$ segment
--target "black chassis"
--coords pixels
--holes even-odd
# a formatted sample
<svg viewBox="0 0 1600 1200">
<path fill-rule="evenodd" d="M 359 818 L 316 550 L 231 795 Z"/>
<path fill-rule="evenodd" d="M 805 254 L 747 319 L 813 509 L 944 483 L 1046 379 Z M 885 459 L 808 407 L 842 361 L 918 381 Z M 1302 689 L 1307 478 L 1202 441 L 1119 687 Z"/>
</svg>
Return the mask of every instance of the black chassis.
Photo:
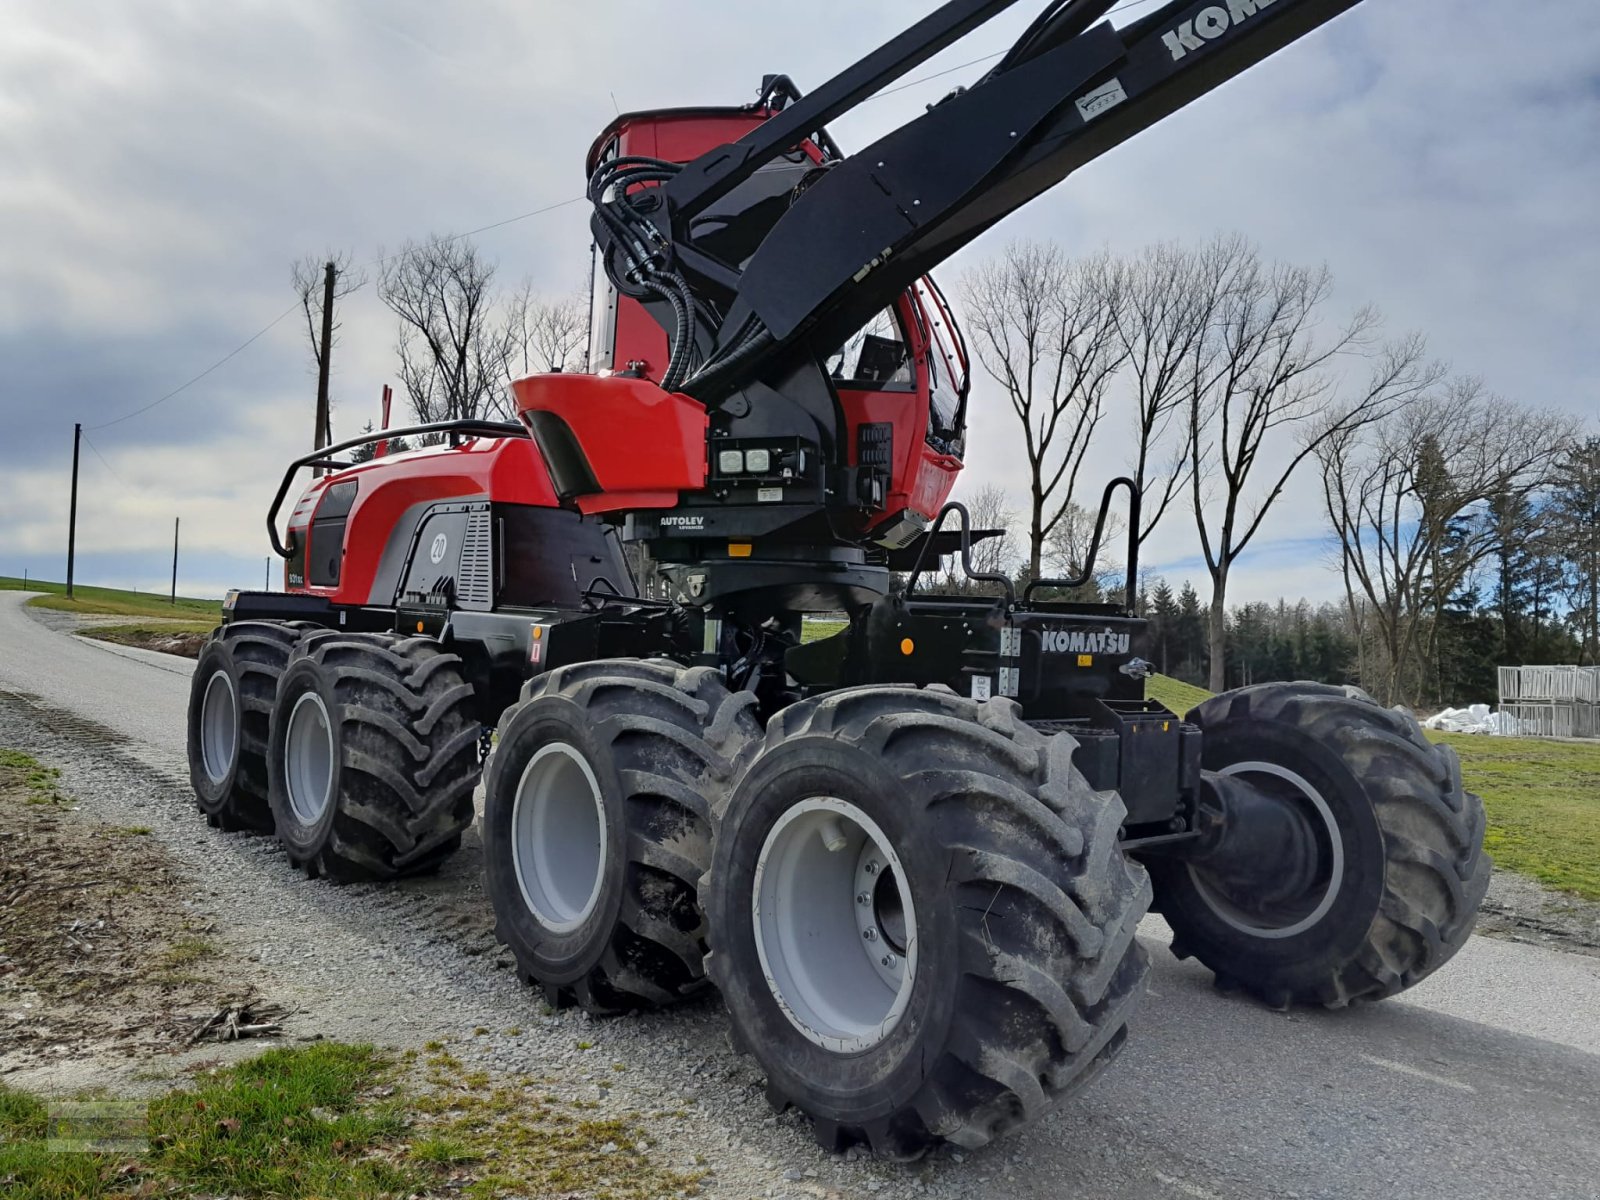
<svg viewBox="0 0 1600 1200">
<path fill-rule="evenodd" d="M 859 611 L 841 633 L 802 645 L 796 637 L 775 637 L 785 678 L 783 688 L 755 687 L 769 707 L 849 685 L 872 683 L 943 685 L 974 699 L 1008 695 L 1019 703 L 1027 720 L 1044 731 L 1071 733 L 1080 744 L 1074 759 L 1093 787 L 1118 790 L 1128 811 L 1125 845 L 1151 845 L 1196 837 L 1201 782 L 1200 731 L 1143 694 L 1148 667 L 1139 654 L 1147 623 L 1114 605 L 894 593 Z M 492 727 L 528 678 L 555 667 L 602 658 L 667 656 L 688 664 L 736 668 L 721 637 L 722 622 L 701 612 L 604 594 L 585 609 L 502 609 L 485 612 L 452 609 L 446 600 L 386 607 L 333 605 L 324 598 L 294 593 L 240 592 L 230 598 L 224 620 L 309 621 L 332 629 L 424 635 L 437 638 L 463 659 L 480 699 L 482 723 Z"/>
<path fill-rule="evenodd" d="M 1033 598 L 1041 591 L 1081 589 L 1091 578 L 1114 493 L 1120 486 L 1130 493 L 1130 528 L 1137 528 L 1139 496 L 1131 480 L 1118 479 L 1106 488 L 1086 570 L 1077 579 L 1035 580 L 1019 597 L 1009 579 L 975 573 L 969 555 L 975 537 L 963 506 L 948 504 L 933 529 L 902 550 L 834 567 L 852 583 L 834 594 L 853 597 L 847 627 L 832 637 L 804 643 L 793 583 L 795 571 L 815 571 L 815 563 L 701 560 L 693 572 L 708 579 L 706 603 L 642 598 L 600 581 L 583 591 L 580 607 L 460 606 L 450 586 L 406 594 L 394 605 L 337 605 L 324 596 L 290 592 L 236 592 L 224 604 L 224 620 L 306 621 L 331 629 L 433 636 L 461 656 L 478 695 L 482 724 L 493 727 L 529 678 L 554 667 L 605 658 L 662 656 L 723 671 L 733 686 L 755 692 L 765 716 L 800 699 L 845 686 L 873 683 L 941 685 L 972 698 L 1009 697 L 1020 703 L 1026 720 L 1045 731 L 1070 733 L 1079 743 L 1074 760 L 1093 787 L 1118 791 L 1128 812 L 1123 845 L 1171 848 L 1202 837 L 1201 732 L 1143 694 L 1150 665 L 1140 656 L 1147 623 L 1118 605 Z M 924 593 L 916 587 L 931 558 L 956 553 L 969 578 L 991 585 L 997 596 L 953 596 Z M 1132 595 L 1137 579 L 1137 546 L 1129 539 L 1125 593 Z M 752 599 L 773 596 L 770 610 L 751 609 Z M 481 568 L 493 578 L 505 565 L 491 559 Z M 891 570 L 904 573 L 904 587 L 890 588 Z M 737 586 L 723 593 L 724 575 L 737 572 Z M 950 517 L 960 518 L 958 530 L 943 529 Z M 494 577 L 491 594 L 498 597 L 502 580 Z"/>
</svg>

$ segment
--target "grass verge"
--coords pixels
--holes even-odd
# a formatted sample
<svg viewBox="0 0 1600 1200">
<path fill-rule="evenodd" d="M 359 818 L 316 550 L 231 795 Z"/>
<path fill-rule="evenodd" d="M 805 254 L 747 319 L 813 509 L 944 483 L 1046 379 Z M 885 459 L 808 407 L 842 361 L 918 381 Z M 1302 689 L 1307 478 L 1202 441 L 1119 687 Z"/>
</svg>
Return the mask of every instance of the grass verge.
<svg viewBox="0 0 1600 1200">
<path fill-rule="evenodd" d="M 1171 711 L 1181 716 L 1185 715 L 1193 708 L 1213 696 L 1208 690 L 1157 673 L 1146 680 L 1146 694 L 1149 699 L 1157 700 Z"/>
<path fill-rule="evenodd" d="M 16 750 L 0 747 L 0 789 L 11 787 L 20 789 L 25 797 L 25 803 L 31 806 L 65 805 L 66 800 L 58 790 L 59 770 L 41 764 L 29 755 Z"/>
<path fill-rule="evenodd" d="M 148 1102 L 146 1109 L 147 1152 L 59 1152 L 46 1145 L 47 1105 L 40 1099 L 0 1085 L 0 1179 L 9 1200 L 88 1200 L 127 1195 L 201 1194 L 247 1196 L 319 1196 L 351 1200 L 399 1195 L 419 1190 L 423 1177 L 381 1151 L 402 1134 L 407 1121 L 392 1085 L 393 1063 L 370 1047 L 329 1043 L 271 1051 Z"/>
<path fill-rule="evenodd" d="M 1486 847 L 1499 867 L 1534 879 L 1546 886 L 1600 902 L 1600 744 L 1591 744 L 1428 732 L 1428 739 L 1453 747 L 1461 760 L 1464 786 L 1482 797 L 1487 815 Z M 1211 695 L 1205 690 L 1157 674 L 1147 681 L 1147 694 L 1180 714 Z"/>
<path fill-rule="evenodd" d="M 217 622 L 210 620 L 168 620 L 139 622 L 126 624 L 90 626 L 76 631 L 78 636 L 193 658 L 197 658 L 201 648 Z"/>
<path fill-rule="evenodd" d="M 1498 866 L 1534 878 L 1544 885 L 1600 902 L 1600 745 L 1429 732 L 1429 739 L 1452 746 L 1461 759 L 1464 784 L 1483 798 L 1488 820 L 1486 846 Z"/>
<path fill-rule="evenodd" d="M 444 1050 L 429 1054 L 427 1088 L 413 1095 L 406 1073 L 416 1053 L 397 1060 L 369 1046 L 323 1043 L 271 1050 L 257 1058 L 204 1074 L 193 1083 L 145 1104 L 146 1151 L 58 1153 L 47 1146 L 48 1108 L 41 1099 L 0 1084 L 0 1183 L 8 1200 L 107 1200 L 121 1196 L 210 1195 L 368 1200 L 405 1195 L 526 1196 L 590 1196 L 612 1200 L 694 1195 L 703 1172 L 677 1172 L 652 1153 L 641 1128 L 629 1117 L 598 1114 L 596 1102 L 558 1100 L 549 1087 L 530 1080 L 498 1085 L 481 1073 L 467 1072 Z"/>
<path fill-rule="evenodd" d="M 33 606 L 78 613 L 121 615 L 137 617 L 176 617 L 194 619 L 209 618 L 211 626 L 220 620 L 220 601 L 179 597 L 175 605 L 163 596 L 126 590 L 75 585 L 73 600 L 66 599 L 64 583 L 0 576 L 0 590 L 26 590 L 47 593 L 28 602 Z"/>
</svg>

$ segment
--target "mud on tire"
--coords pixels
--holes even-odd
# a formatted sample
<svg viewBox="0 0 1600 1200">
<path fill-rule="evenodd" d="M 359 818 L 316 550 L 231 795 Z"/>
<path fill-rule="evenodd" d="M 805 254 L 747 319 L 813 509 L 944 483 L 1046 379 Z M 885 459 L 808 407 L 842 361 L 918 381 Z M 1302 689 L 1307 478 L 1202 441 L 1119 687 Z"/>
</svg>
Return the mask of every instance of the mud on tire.
<svg viewBox="0 0 1600 1200">
<path fill-rule="evenodd" d="M 945 690 L 870 685 L 795 704 L 771 719 L 763 749 L 736 788 L 725 817 L 707 886 L 711 947 L 709 967 L 730 1011 L 736 1045 L 760 1060 L 774 1106 L 794 1105 L 812 1118 L 818 1140 L 831 1150 L 859 1141 L 888 1158 L 911 1159 L 941 1140 L 972 1148 L 1038 1116 L 1093 1077 L 1120 1049 L 1148 967 L 1134 932 L 1151 899 L 1147 876 L 1117 845 L 1125 810 L 1115 792 L 1094 792 L 1071 762 L 1076 740 L 1030 729 L 1011 700 L 970 701 Z M 886 897 L 883 872 L 897 864 L 899 895 Z M 885 983 L 872 1001 L 874 973 Z"/>
<path fill-rule="evenodd" d="M 199 810 L 213 827 L 228 831 L 245 830 L 271 832 L 274 824 L 270 807 L 267 760 L 270 720 L 278 682 L 299 639 L 317 626 L 307 622 L 243 621 L 220 625 L 203 645 L 192 680 L 187 723 L 187 749 L 191 780 Z"/>
<path fill-rule="evenodd" d="M 730 693 L 716 671 L 659 660 L 603 660 L 558 668 L 527 683 L 522 700 L 503 715 L 488 767 L 484 828 L 486 883 L 497 917 L 496 936 L 513 951 L 522 980 L 541 989 L 552 1006 L 576 1003 L 592 1013 L 608 1013 L 666 1005 L 700 989 L 706 979 L 703 960 L 706 926 L 696 887 L 709 862 L 721 807 L 743 760 L 761 736 L 750 693 Z"/>
<path fill-rule="evenodd" d="M 1198 864 L 1151 861 L 1157 906 L 1174 930 L 1173 953 L 1197 958 L 1216 973 L 1220 985 L 1242 987 L 1275 1007 L 1307 1002 L 1333 1008 L 1394 995 L 1441 967 L 1469 937 L 1488 884 L 1492 864 L 1483 850 L 1485 816 L 1480 798 L 1463 790 L 1458 759 L 1451 747 L 1429 744 L 1412 716 L 1380 706 L 1359 689 L 1306 683 L 1258 685 L 1217 696 L 1194 709 L 1187 718 L 1204 729 L 1203 768 L 1251 772 L 1255 762 L 1290 771 L 1313 787 L 1339 835 L 1340 868 L 1321 894 L 1326 911 L 1314 921 L 1257 928 L 1258 917 L 1235 909 Z"/>
<path fill-rule="evenodd" d="M 292 863 L 310 876 L 345 881 L 382 880 L 434 871 L 455 848 L 474 817 L 473 794 L 481 774 L 477 749 L 481 730 L 473 687 L 463 678 L 460 659 L 429 638 L 325 632 L 306 636 L 282 676 L 272 722 L 269 764 L 271 806 L 278 836 Z"/>
</svg>

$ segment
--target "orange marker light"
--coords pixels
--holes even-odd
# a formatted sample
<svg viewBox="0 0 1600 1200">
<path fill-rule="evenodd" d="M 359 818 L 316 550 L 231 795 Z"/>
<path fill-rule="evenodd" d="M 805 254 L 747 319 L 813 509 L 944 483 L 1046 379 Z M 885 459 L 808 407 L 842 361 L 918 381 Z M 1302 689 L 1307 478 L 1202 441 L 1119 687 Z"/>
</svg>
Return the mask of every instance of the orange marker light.
<svg viewBox="0 0 1600 1200">
<path fill-rule="evenodd" d="M 753 548 L 751 543 L 729 543 L 728 548 L 728 554 L 730 558 L 746 558 L 751 557 Z"/>
<path fill-rule="evenodd" d="M 425 625 L 423 621 L 418 621 L 416 626 L 416 630 L 419 634 L 424 632 Z"/>
<path fill-rule="evenodd" d="M 900 648 L 902 655 L 909 656 L 913 654 L 915 650 L 915 642 L 909 637 L 902 640 L 900 644 Z"/>
</svg>

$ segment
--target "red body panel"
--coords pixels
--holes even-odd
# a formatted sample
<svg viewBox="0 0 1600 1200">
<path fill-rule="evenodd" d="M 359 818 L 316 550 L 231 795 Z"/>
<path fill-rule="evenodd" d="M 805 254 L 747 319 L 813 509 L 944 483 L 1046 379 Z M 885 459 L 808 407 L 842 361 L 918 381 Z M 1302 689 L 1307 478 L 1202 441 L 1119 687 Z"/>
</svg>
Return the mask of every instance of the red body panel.
<svg viewBox="0 0 1600 1200">
<path fill-rule="evenodd" d="M 730 109 L 688 109 L 655 113 L 622 115 L 609 126 L 592 145 L 585 168 L 590 174 L 614 141 L 617 155 L 641 155 L 686 163 L 714 146 L 735 141 L 767 120 L 767 113 Z M 666 332 L 636 300 L 618 296 L 612 367 L 619 370 L 637 362 L 649 378 L 659 379 L 667 365 L 670 352 Z"/>
<path fill-rule="evenodd" d="M 708 420 L 705 408 L 687 396 L 665 392 L 649 380 L 617 376 L 601 377 L 567 374 L 547 374 L 528 377 L 512 384 L 521 413 L 549 413 L 563 421 L 581 447 L 600 491 L 575 497 L 580 511 L 586 514 L 641 508 L 664 508 L 676 505 L 680 492 L 705 486 Z"/>
<path fill-rule="evenodd" d="M 869 524 L 883 524 L 907 509 L 932 519 L 948 499 L 962 465 L 958 457 L 938 451 L 927 442 L 932 382 L 930 360 L 937 360 L 953 375 L 965 375 L 967 364 L 955 357 L 936 331 L 954 329 L 953 320 L 931 286 L 907 292 L 897 306 L 915 371 L 915 391 L 840 390 L 849 460 L 854 465 L 859 426 L 871 422 L 888 422 L 895 428 L 893 476 L 885 510 Z M 733 142 L 768 119 L 770 112 L 733 109 L 687 109 L 622 115 L 593 144 L 586 163 L 590 172 L 606 155 L 643 155 L 684 163 L 719 145 Z M 658 378 L 669 357 L 667 334 L 638 302 L 620 295 L 615 298 L 615 325 L 609 346 L 602 346 L 598 360 L 620 368 L 631 363 L 641 364 L 645 375 Z M 625 431 L 629 418 L 619 413 L 617 426 L 605 430 L 604 438 L 579 437 L 591 461 L 609 460 L 609 468 L 628 476 L 642 469 L 618 460 L 611 439 L 624 439 L 648 457 L 663 455 L 665 446 L 652 435 L 643 440 Z M 649 489 L 637 481 L 631 494 L 580 501 L 584 512 L 671 506 L 684 486 L 703 486 L 703 449 L 697 460 L 702 483 Z M 808 141 L 803 148 L 820 162 L 822 153 Z M 581 404 L 575 400 L 568 409 L 576 416 Z"/>
<path fill-rule="evenodd" d="M 315 520 L 315 510 L 330 485 L 355 480 L 358 486 L 345 531 L 345 551 L 338 587 L 290 586 L 286 577 L 286 590 L 324 596 L 340 604 L 388 603 L 393 597 L 373 598 L 371 592 L 382 556 L 392 535 L 410 537 L 410 529 L 401 528 L 401 516 L 415 504 L 458 498 L 491 498 L 503 502 L 549 507 L 558 505 L 543 459 L 531 440 L 519 439 L 470 439 L 455 447 L 438 446 L 376 459 L 314 481 L 303 495 L 290 519 L 289 528 L 295 540 L 308 539 L 308 555 L 316 552 L 311 522 Z"/>
<path fill-rule="evenodd" d="M 868 528 L 883 523 L 906 508 L 932 520 L 947 501 L 963 465 L 959 458 L 939 452 L 927 442 L 932 379 L 929 358 L 943 350 L 930 336 L 931 316 L 918 297 L 908 292 L 896 306 L 908 341 L 911 361 L 916 364 L 915 391 L 874 391 L 841 387 L 837 393 L 846 419 L 849 462 L 856 466 L 857 433 L 861 424 L 886 423 L 893 425 L 895 454 L 891 485 L 884 512 Z"/>
</svg>

